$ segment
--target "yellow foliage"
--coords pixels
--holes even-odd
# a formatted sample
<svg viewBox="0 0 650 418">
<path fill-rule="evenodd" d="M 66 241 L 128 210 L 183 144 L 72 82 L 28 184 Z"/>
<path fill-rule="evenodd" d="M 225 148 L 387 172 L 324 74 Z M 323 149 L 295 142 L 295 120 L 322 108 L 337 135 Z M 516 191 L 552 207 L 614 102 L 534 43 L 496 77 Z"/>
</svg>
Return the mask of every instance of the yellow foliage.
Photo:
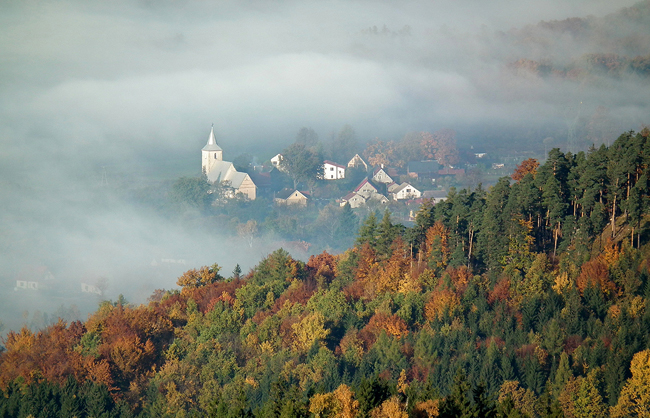
<svg viewBox="0 0 650 418">
<path fill-rule="evenodd" d="M 398 292 L 403 294 L 412 293 L 419 293 L 423 290 L 418 281 L 411 277 L 411 275 L 407 273 L 403 277 L 399 282 L 398 288 Z"/>
<path fill-rule="evenodd" d="M 245 383 L 253 387 L 253 388 L 257 388 L 259 387 L 259 383 L 256 380 L 256 379 L 250 376 L 247 376 L 245 379 Z"/>
<path fill-rule="evenodd" d="M 630 302 L 630 305 L 628 311 L 629 315 L 633 318 L 637 318 L 644 314 L 645 308 L 645 299 L 641 296 L 636 295 Z"/>
<path fill-rule="evenodd" d="M 617 405 L 610 408 L 610 415 L 613 417 L 627 417 L 631 416 L 640 417 L 650 417 L 650 350 L 644 350 L 635 354 L 632 360 L 630 368 L 632 375 L 627 381 L 620 394 Z"/>
<path fill-rule="evenodd" d="M 194 288 L 199 287 L 216 282 L 220 279 L 219 272 L 221 267 L 216 264 L 209 267 L 204 266 L 199 269 L 193 269 L 186 271 L 178 280 L 176 284 L 184 288 Z"/>
<path fill-rule="evenodd" d="M 395 395 L 384 402 L 379 406 L 372 410 L 370 414 L 371 418 L 408 418 L 408 414 L 405 407 L 399 400 Z"/>
<path fill-rule="evenodd" d="M 398 379 L 397 388 L 398 393 L 406 394 L 406 390 L 407 390 L 409 386 L 407 382 L 406 373 L 404 369 L 402 369 L 400 373 L 400 375 Z"/>
<path fill-rule="evenodd" d="M 325 394 L 316 394 L 311 397 L 310 402 L 309 411 L 317 418 L 333 416 L 332 412 L 334 409 L 334 397 L 333 393 L 327 393 Z"/>
<path fill-rule="evenodd" d="M 570 282 L 569 277 L 567 272 L 564 272 L 556 276 L 554 285 L 552 287 L 553 290 L 557 293 L 561 295 L 562 294 L 568 289 L 571 283 Z"/>
<path fill-rule="evenodd" d="M 358 415 L 359 402 L 354 399 L 354 394 L 347 385 L 342 384 L 333 392 L 322 394 L 315 394 L 310 400 L 310 412 L 319 418 L 333 417 L 340 418 L 354 418 Z"/>
<path fill-rule="evenodd" d="M 354 399 L 354 393 L 346 384 L 341 384 L 334 392 L 335 397 L 337 402 L 337 417 L 342 418 L 355 418 L 358 412 L 359 405 L 359 401 Z"/>
<path fill-rule="evenodd" d="M 610 266 L 615 263 L 620 258 L 621 252 L 616 244 L 613 241 L 609 240 L 608 241 L 599 257 L 603 261 L 606 266 Z"/>
<path fill-rule="evenodd" d="M 324 327 L 324 315 L 317 311 L 308 315 L 301 321 L 292 325 L 295 338 L 294 343 L 294 348 L 300 352 L 305 352 L 309 350 L 316 341 L 324 339 L 329 335 L 330 331 Z"/>
<path fill-rule="evenodd" d="M 274 352 L 274 348 L 273 344 L 269 341 L 265 341 L 261 343 L 259 347 L 261 352 L 264 354 L 271 354 Z"/>
<path fill-rule="evenodd" d="M 23 327 L 19 333 L 9 332 L 7 339 L 5 343 L 5 347 L 7 351 L 29 351 L 33 345 L 35 340 L 34 335 L 27 327 Z"/>
<path fill-rule="evenodd" d="M 439 400 L 437 399 L 435 400 L 429 400 L 422 402 L 417 403 L 414 409 L 415 416 L 426 418 L 432 418 L 439 417 L 440 413 L 439 408 Z"/>
<path fill-rule="evenodd" d="M 538 405 L 537 398 L 532 390 L 520 387 L 518 381 L 505 381 L 501 386 L 498 399 L 500 403 L 509 397 L 511 398 L 516 409 L 521 411 L 532 417 L 539 416 L 540 412 Z"/>
<path fill-rule="evenodd" d="M 615 320 L 619 318 L 621 314 L 621 310 L 619 306 L 615 304 L 614 303 L 608 310 L 608 315 Z"/>
</svg>

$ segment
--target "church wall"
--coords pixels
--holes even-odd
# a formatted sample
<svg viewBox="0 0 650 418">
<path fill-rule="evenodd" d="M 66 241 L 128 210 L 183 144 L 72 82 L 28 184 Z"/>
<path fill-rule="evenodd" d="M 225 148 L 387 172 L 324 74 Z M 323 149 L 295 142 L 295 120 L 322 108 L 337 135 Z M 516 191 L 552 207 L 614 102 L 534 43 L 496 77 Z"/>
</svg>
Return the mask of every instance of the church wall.
<svg viewBox="0 0 650 418">
<path fill-rule="evenodd" d="M 242 183 L 237 191 L 238 193 L 242 193 L 246 195 L 250 200 L 255 200 L 256 198 L 256 186 L 249 176 L 247 175 L 245 179 Z"/>
</svg>

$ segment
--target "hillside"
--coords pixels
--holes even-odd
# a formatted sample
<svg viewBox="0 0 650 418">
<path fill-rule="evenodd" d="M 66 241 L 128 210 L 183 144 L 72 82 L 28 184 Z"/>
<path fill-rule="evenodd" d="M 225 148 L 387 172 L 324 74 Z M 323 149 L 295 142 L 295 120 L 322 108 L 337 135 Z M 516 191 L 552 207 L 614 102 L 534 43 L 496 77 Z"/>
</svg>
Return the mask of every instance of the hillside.
<svg viewBox="0 0 650 418">
<path fill-rule="evenodd" d="M 337 257 L 324 252 L 303 263 L 279 248 L 243 277 L 236 271 L 227 279 L 216 265 L 188 271 L 177 280 L 181 290 L 157 291 L 146 306 L 132 306 L 123 301 L 105 302 L 85 322 L 59 323 L 36 333 L 26 329 L 8 334 L 0 360 L 0 417 L 55 416 L 257 416 L 262 417 L 339 416 L 356 417 L 509 416 L 629 416 L 635 408 L 648 408 L 643 394 L 650 386 L 650 286 L 648 282 L 648 194 L 647 169 L 650 158 L 649 133 L 627 132 L 612 145 L 572 155 L 553 149 L 543 166 L 530 160 L 489 190 L 460 190 L 443 203 L 421 206 L 413 229 L 393 224 L 387 211 L 380 220 L 372 213 L 361 226 L 355 246 Z"/>
</svg>

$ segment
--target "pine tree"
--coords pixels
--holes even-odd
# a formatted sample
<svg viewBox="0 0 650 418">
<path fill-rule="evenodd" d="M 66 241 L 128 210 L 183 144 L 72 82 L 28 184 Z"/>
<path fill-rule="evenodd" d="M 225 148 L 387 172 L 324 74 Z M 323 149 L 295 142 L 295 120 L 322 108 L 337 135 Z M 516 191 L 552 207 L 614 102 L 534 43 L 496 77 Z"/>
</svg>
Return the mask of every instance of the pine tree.
<svg viewBox="0 0 650 418">
<path fill-rule="evenodd" d="M 377 235 L 378 229 L 376 212 L 372 211 L 368 216 L 363 223 L 359 229 L 358 236 L 356 241 L 356 245 L 359 246 L 363 245 L 364 243 L 368 243 L 371 247 L 371 248 L 375 249 L 377 245 Z"/>
<path fill-rule="evenodd" d="M 381 222 L 377 228 L 377 237 L 376 250 L 380 258 L 389 258 L 390 256 L 391 246 L 394 240 L 398 235 L 398 228 L 391 222 L 390 211 L 386 208 Z"/>
</svg>

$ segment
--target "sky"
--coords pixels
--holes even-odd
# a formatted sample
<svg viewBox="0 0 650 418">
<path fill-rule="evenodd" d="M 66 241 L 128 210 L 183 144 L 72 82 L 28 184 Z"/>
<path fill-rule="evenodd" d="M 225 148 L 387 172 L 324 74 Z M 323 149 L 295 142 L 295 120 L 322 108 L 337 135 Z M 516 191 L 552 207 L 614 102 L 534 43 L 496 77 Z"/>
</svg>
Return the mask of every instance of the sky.
<svg viewBox="0 0 650 418">
<path fill-rule="evenodd" d="M 246 151 L 266 160 L 292 142 L 301 126 L 314 128 L 324 142 L 348 123 L 353 126 L 360 140 L 397 139 L 409 131 L 455 129 L 462 145 L 481 147 L 488 138 L 506 138 L 507 146 L 519 147 L 518 138 L 497 133 L 530 125 L 527 140 L 539 143 L 548 136 L 545 126 L 564 127 L 604 106 L 616 130 L 638 129 L 648 121 L 648 85 L 633 79 L 599 79 L 588 84 L 513 74 L 506 64 L 522 58 L 563 63 L 592 52 L 650 53 L 643 45 L 633 51 L 617 51 L 618 44 L 564 36 L 549 43 L 541 29 L 531 29 L 528 37 L 521 34 L 539 22 L 591 16 L 599 19 L 637 2 L 626 0 L 575 0 L 481 1 L 477 0 L 279 1 L 65 1 L 28 1 L 0 3 L 0 223 L 0 283 L 12 292 L 16 277 L 29 265 L 50 265 L 59 281 L 101 276 L 110 277 L 112 294 L 142 288 L 173 287 L 175 269 L 163 277 L 151 273 L 150 264 L 154 258 L 187 259 L 200 265 L 217 261 L 230 270 L 234 265 L 233 251 L 226 250 L 218 231 L 187 231 L 143 210 L 112 199 L 101 186 L 170 179 L 200 173 L 200 153 L 213 123 L 226 160 Z M 249 254 L 244 246 L 234 251 L 248 269 L 264 254 Z M 630 27 L 622 36 L 648 35 L 648 29 Z M 554 140 L 559 147 L 566 142 L 561 135 Z"/>
</svg>

